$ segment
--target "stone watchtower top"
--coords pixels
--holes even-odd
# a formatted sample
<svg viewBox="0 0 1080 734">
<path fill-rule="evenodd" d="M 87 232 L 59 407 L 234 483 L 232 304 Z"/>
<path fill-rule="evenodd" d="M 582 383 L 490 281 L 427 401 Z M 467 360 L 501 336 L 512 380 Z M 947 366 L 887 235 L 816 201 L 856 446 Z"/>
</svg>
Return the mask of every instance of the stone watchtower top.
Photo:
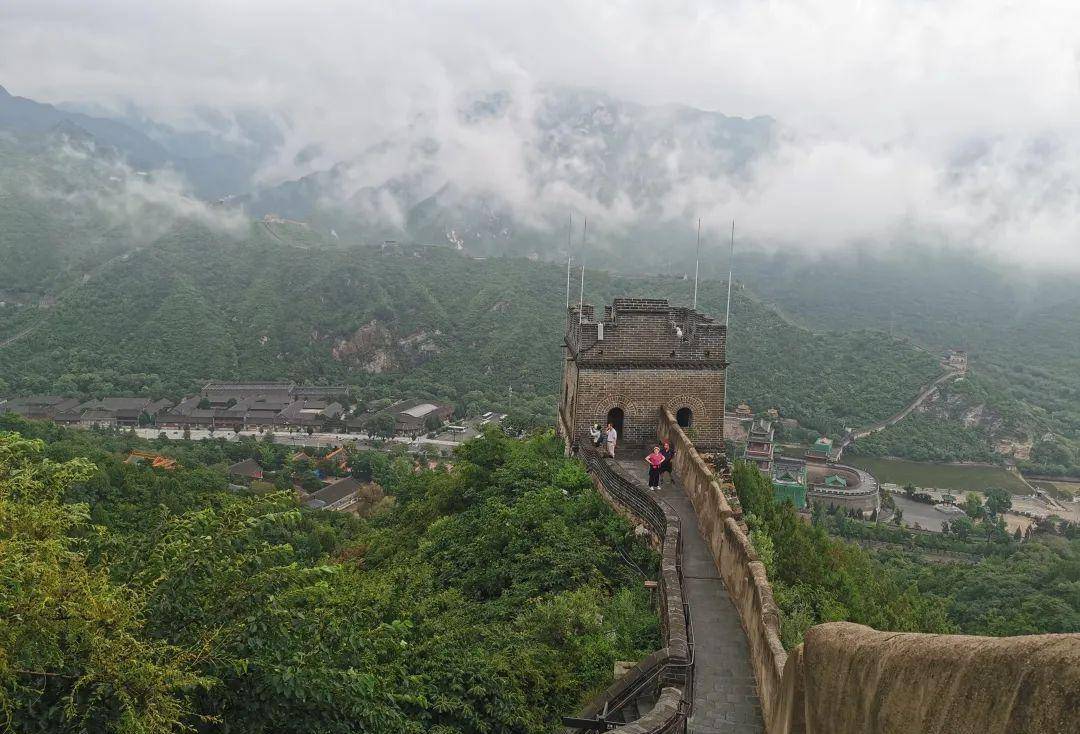
<svg viewBox="0 0 1080 734">
<path fill-rule="evenodd" d="M 723 409 L 726 326 L 691 308 L 673 306 L 665 299 L 639 298 L 616 298 L 599 318 L 591 304 L 568 309 L 564 337 L 565 355 L 559 429 L 570 449 L 591 439 L 590 426 L 611 424 L 617 432 L 620 446 L 646 445 L 656 441 L 661 407 L 669 410 L 683 428 L 688 430 L 698 448 L 712 452 L 723 451 Z"/>
<path fill-rule="evenodd" d="M 576 305 L 568 310 L 565 341 L 570 357 L 581 366 L 638 368 L 657 367 L 680 369 L 714 369 L 723 368 L 726 327 L 712 318 L 690 308 L 673 306 L 665 299 L 633 298 L 615 298 L 611 306 L 605 306 L 602 317 L 597 320 L 594 306 L 585 303 L 580 312 Z"/>
</svg>

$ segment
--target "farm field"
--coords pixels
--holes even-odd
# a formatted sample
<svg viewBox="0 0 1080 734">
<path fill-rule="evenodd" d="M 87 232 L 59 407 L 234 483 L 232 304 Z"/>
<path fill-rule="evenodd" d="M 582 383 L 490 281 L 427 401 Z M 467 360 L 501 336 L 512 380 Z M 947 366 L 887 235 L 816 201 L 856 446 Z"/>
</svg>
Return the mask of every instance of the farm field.
<svg viewBox="0 0 1080 734">
<path fill-rule="evenodd" d="M 1055 494 L 1062 494 L 1072 496 L 1080 495 L 1080 483 L 1065 482 L 1059 481 L 1036 480 L 1031 483 L 1040 488 Z"/>
<path fill-rule="evenodd" d="M 901 485 L 913 484 L 919 487 L 929 487 L 962 491 L 982 491 L 990 487 L 1001 487 L 1015 494 L 1030 494 L 1029 488 L 1015 475 L 999 467 L 938 464 L 896 459 L 852 456 L 844 458 L 844 462 L 870 472 L 880 482 L 889 482 Z"/>
</svg>

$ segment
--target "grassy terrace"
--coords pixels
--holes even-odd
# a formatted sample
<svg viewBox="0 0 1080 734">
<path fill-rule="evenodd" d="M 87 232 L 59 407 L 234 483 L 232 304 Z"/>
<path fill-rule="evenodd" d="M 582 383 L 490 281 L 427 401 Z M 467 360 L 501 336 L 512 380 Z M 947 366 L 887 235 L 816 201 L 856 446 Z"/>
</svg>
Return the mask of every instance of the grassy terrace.
<svg viewBox="0 0 1080 734">
<path fill-rule="evenodd" d="M 980 491 L 992 487 L 1001 487 L 1015 494 L 1030 494 L 1030 490 L 1017 476 L 999 467 L 926 463 L 900 459 L 846 456 L 844 462 L 868 471 L 880 482 L 890 482 L 902 485 L 910 483 L 922 487 L 932 487 L 962 491 Z"/>
</svg>

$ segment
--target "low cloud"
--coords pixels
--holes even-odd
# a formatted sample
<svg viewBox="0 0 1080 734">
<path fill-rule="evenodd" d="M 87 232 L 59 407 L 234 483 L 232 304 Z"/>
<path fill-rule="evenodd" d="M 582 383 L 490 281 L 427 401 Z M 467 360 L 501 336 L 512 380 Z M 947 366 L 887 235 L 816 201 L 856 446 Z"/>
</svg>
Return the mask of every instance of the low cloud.
<svg viewBox="0 0 1080 734">
<path fill-rule="evenodd" d="M 658 5 L 630 2 L 479 2 L 461 5 L 411 1 L 386 4 L 273 0 L 164 6 L 123 0 L 87 4 L 54 0 L 11 0 L 1 20 L 0 80 L 14 92 L 50 101 L 138 102 L 154 115 L 182 125 L 202 125 L 194 110 L 212 108 L 226 115 L 261 109 L 283 123 L 284 143 L 258 175 L 268 185 L 360 158 L 365 164 L 340 174 L 333 197 L 400 225 L 407 214 L 400 199 L 378 186 L 408 172 L 419 193 L 433 194 L 449 181 L 464 192 L 497 194 L 527 225 L 555 227 L 572 208 L 613 232 L 627 231 L 666 218 L 728 222 L 734 215 L 749 240 L 764 246 L 821 250 L 857 243 L 886 246 L 920 240 L 988 251 L 1024 263 L 1080 265 L 1076 118 L 1080 115 L 1080 4 L 1059 1 L 959 0 L 943 3 L 902 0 L 735 0 L 719 3 L 696 0 Z M 595 173 L 606 161 L 596 138 L 581 134 L 570 151 L 551 151 L 535 116 L 548 90 L 569 87 L 599 89 L 617 98 L 657 107 L 678 104 L 749 118 L 766 114 L 779 123 L 774 147 L 734 172 L 722 165 L 706 171 L 680 140 L 657 139 L 649 180 L 612 188 L 596 184 Z M 504 115 L 469 125 L 460 118 L 460 101 L 479 90 L 507 90 L 513 105 Z M 435 154 L 419 153 L 414 144 L 427 137 L 439 144 Z M 654 182 L 655 201 L 643 206 L 640 188 Z M 396 141 L 379 156 L 370 149 L 384 140 Z"/>
<path fill-rule="evenodd" d="M 109 153 L 101 154 L 84 141 L 60 143 L 40 154 L 35 168 L 21 184 L 22 192 L 47 202 L 74 220 L 88 225 L 87 236 L 96 236 L 102 224 L 108 229 L 110 237 L 121 237 L 136 245 L 151 244 L 181 222 L 197 224 L 232 235 L 242 234 L 248 224 L 238 211 L 210 205 L 192 196 L 184 180 L 171 170 L 138 171 Z"/>
</svg>

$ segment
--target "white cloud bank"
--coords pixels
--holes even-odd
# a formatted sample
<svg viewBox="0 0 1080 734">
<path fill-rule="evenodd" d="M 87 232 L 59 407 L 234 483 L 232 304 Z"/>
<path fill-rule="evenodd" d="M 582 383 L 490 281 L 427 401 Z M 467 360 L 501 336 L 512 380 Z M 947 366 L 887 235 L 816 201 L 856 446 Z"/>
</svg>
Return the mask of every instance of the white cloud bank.
<svg viewBox="0 0 1080 734">
<path fill-rule="evenodd" d="M 739 116 L 771 115 L 785 127 L 778 151 L 756 165 L 749 182 L 706 176 L 677 177 L 664 205 L 675 215 L 699 212 L 712 222 L 738 217 L 741 231 L 755 240 L 819 248 L 858 242 L 904 242 L 923 238 L 981 248 L 1027 263 L 1080 265 L 1080 4 L 1074 2 L 985 0 L 748 0 L 647 3 L 583 0 L 365 3 L 264 0 L 170 4 L 120 0 L 76 1 L 8 0 L 0 13 L 0 82 L 16 93 L 46 100 L 136 100 L 158 114 L 178 120 L 200 105 L 226 110 L 267 109 L 288 120 L 292 131 L 279 162 L 263 173 L 273 179 L 307 172 L 295 164 L 295 154 L 316 142 L 323 153 L 303 165 L 312 169 L 351 157 L 425 113 L 447 146 L 441 165 L 463 184 L 506 191 L 513 203 L 537 199 L 522 177 L 535 132 L 527 114 L 536 89 L 555 86 L 591 87 L 646 104 L 680 103 Z M 453 122 L 462 91 L 510 88 L 524 109 L 509 123 L 477 133 Z M 581 191 L 553 186 L 538 194 L 549 204 L 608 210 L 614 220 L 626 215 L 626 206 L 581 200 Z"/>
</svg>

